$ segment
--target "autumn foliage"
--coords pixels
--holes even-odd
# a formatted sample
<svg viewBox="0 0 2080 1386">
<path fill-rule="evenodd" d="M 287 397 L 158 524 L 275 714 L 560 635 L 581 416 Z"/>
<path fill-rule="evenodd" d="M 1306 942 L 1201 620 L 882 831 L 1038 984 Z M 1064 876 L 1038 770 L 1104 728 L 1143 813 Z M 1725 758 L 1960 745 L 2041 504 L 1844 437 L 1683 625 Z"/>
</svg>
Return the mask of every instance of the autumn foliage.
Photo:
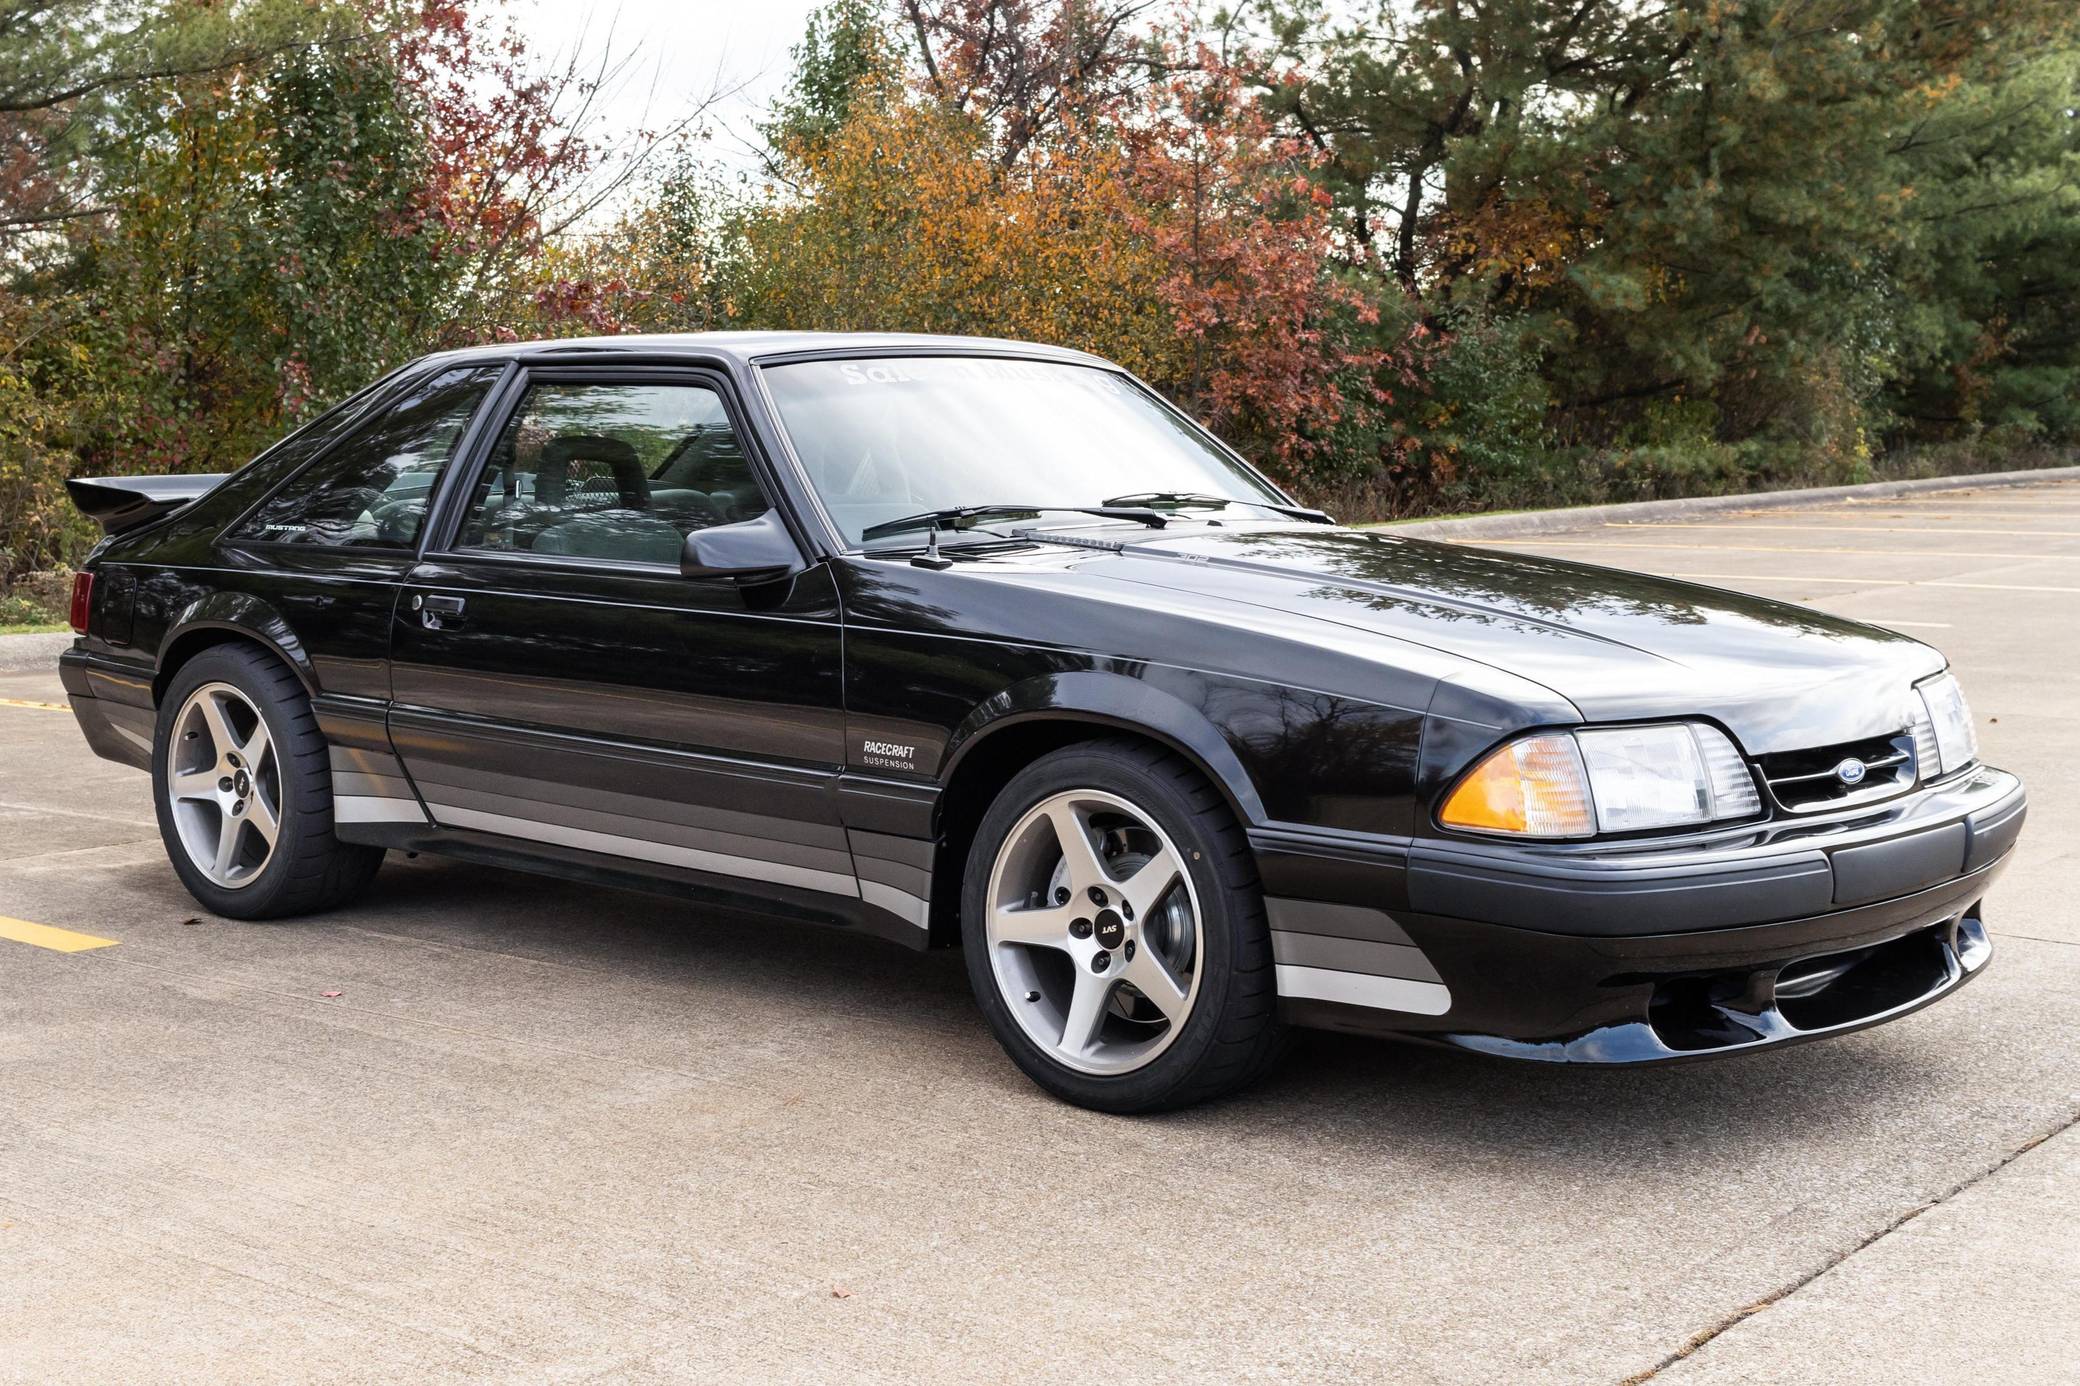
<svg viewBox="0 0 2080 1386">
<path fill-rule="evenodd" d="M 754 170 L 701 140 L 700 102 L 662 128 L 602 140 L 592 118 L 612 70 L 531 53 L 499 0 L 0 0 L 0 576 L 71 561 L 91 536 L 62 499 L 67 474 L 231 468 L 297 422 L 415 354 L 467 341 L 739 327 L 910 330 L 1029 338 L 1095 351 L 1144 376 L 1306 497 L 1353 517 L 1743 489 L 2059 458 L 2080 433 L 2080 12 L 2063 0 L 1681 0 L 1654 6 L 1521 0 L 1253 0 L 1213 9 L 1130 0 L 831 0 L 810 19 L 784 90 L 758 125 Z"/>
</svg>

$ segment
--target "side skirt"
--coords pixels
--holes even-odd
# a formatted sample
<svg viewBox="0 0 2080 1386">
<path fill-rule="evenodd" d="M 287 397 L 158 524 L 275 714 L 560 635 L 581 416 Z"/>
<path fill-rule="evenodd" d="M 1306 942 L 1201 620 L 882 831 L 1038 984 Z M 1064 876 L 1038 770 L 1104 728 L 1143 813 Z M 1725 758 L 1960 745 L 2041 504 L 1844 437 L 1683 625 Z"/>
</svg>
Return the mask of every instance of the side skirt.
<svg viewBox="0 0 2080 1386">
<path fill-rule="evenodd" d="M 860 899 L 774 884 L 764 885 L 755 893 L 744 889 L 743 879 L 646 862 L 641 870 L 630 869 L 622 860 L 554 843 L 531 840 L 521 843 L 503 835 L 462 828 L 445 828 L 427 824 L 362 822 L 353 825 L 351 839 L 343 830 L 342 839 L 410 852 L 420 852 L 560 878 L 817 924 L 852 929 L 924 952 L 929 935 L 914 925 Z"/>
</svg>

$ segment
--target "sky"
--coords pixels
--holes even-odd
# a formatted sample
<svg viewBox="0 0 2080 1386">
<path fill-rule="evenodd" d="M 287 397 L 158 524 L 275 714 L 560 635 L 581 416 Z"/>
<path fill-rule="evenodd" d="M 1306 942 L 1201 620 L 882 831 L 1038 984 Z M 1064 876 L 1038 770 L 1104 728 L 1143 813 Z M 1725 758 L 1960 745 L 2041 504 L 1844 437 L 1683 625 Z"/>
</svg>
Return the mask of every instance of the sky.
<svg viewBox="0 0 2080 1386">
<path fill-rule="evenodd" d="M 685 117 L 710 90 L 735 91 L 715 109 L 716 152 L 727 158 L 752 136 L 752 124 L 785 84 L 791 47 L 799 41 L 816 0 L 534 0 L 510 0 L 506 9 L 542 61 L 577 54 L 596 62 L 604 51 L 628 61 L 602 103 L 593 135 L 610 141 L 635 130 L 664 128 Z"/>
</svg>

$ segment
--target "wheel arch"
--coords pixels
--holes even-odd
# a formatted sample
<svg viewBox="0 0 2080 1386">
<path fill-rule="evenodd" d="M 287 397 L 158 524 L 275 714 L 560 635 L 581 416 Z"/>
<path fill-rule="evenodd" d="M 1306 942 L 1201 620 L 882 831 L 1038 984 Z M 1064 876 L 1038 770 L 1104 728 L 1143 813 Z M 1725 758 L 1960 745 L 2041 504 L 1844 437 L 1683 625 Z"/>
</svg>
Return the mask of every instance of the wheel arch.
<svg viewBox="0 0 2080 1386">
<path fill-rule="evenodd" d="M 1041 676 L 1017 685 L 978 707 L 953 733 L 942 773 L 942 790 L 933 812 L 937 849 L 933 862 L 932 943 L 937 946 L 957 943 L 961 887 L 977 823 L 1000 792 L 1019 771 L 1046 755 L 1070 745 L 1121 735 L 1161 746 L 1187 760 L 1220 793 L 1239 823 L 1245 826 L 1266 821 L 1261 796 L 1233 749 L 1206 716 L 1174 695 L 1124 675 L 1086 671 Z"/>
<path fill-rule="evenodd" d="M 159 647 L 153 681 L 153 702 L 156 707 L 180 668 L 207 649 L 230 643 L 248 643 L 273 655 L 295 673 L 308 695 L 315 695 L 319 689 L 309 654 L 294 631 L 270 603 L 249 594 L 219 592 L 200 599 L 184 609 L 170 625 Z"/>
</svg>

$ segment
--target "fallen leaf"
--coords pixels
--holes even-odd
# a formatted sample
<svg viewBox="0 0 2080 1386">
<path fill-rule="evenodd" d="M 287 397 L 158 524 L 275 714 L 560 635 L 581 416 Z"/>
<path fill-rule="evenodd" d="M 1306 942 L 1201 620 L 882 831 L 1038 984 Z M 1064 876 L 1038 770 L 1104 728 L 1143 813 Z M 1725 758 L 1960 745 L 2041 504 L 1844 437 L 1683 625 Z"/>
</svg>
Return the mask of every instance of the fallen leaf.
<svg viewBox="0 0 2080 1386">
<path fill-rule="evenodd" d="M 851 1297 L 852 1293 L 849 1289 L 842 1287 L 833 1287 L 831 1291 L 832 1297 L 836 1299 L 843 1299 Z"/>
<path fill-rule="evenodd" d="M 201 924 L 202 920 L 199 917 L 191 916 L 180 921 L 183 926 L 193 926 Z"/>
<path fill-rule="evenodd" d="M 320 993 L 323 997 L 329 999 L 342 997 L 342 991 L 332 990 Z"/>
</svg>

